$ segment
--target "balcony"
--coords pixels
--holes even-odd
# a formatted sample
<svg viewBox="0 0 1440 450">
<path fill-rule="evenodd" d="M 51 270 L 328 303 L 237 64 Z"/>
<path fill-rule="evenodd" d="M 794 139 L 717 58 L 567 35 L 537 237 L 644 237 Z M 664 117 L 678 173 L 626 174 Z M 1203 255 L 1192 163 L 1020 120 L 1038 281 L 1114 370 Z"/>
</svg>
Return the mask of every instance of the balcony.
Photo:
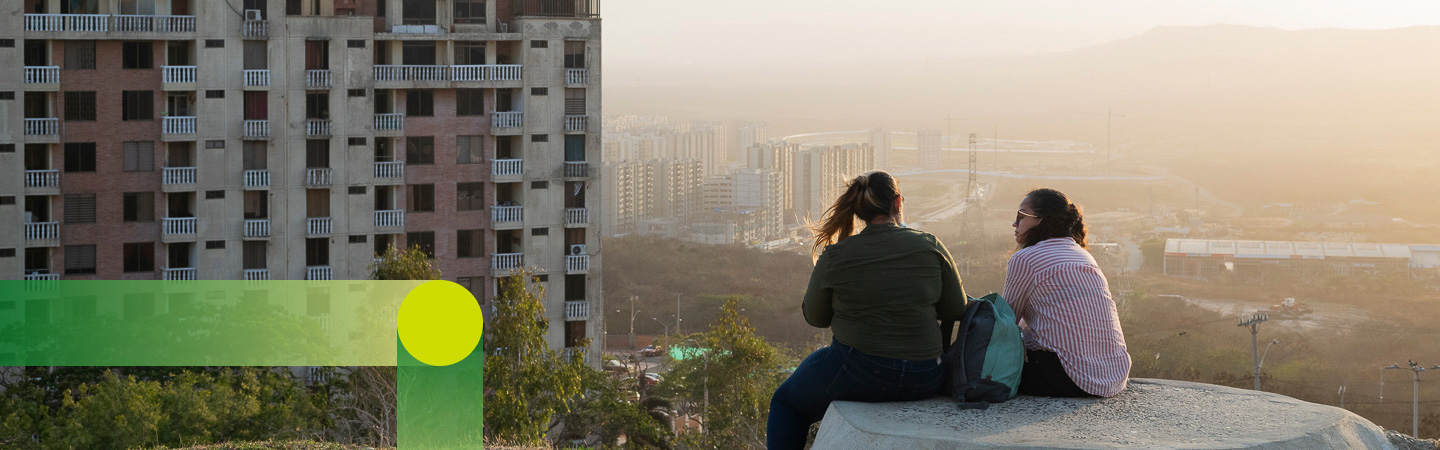
<svg viewBox="0 0 1440 450">
<path fill-rule="evenodd" d="M 307 136 L 316 137 L 328 137 L 332 135 L 332 122 L 328 119 L 307 119 L 306 124 L 306 132 Z"/>
<path fill-rule="evenodd" d="M 243 272 L 243 279 L 247 281 L 265 281 L 270 280 L 270 274 L 268 269 L 245 269 Z"/>
<path fill-rule="evenodd" d="M 245 219 L 243 237 L 248 238 L 268 238 L 271 234 L 271 224 L 269 219 Z"/>
<path fill-rule="evenodd" d="M 580 161 L 566 161 L 564 168 L 564 176 L 567 178 L 585 178 L 589 176 L 588 167 L 588 162 Z"/>
<path fill-rule="evenodd" d="M 523 264 L 523 253 L 506 253 L 502 254 L 492 254 L 492 275 L 495 271 L 510 270 L 520 268 Z"/>
<path fill-rule="evenodd" d="M 374 114 L 374 127 L 378 134 L 383 131 L 393 131 L 396 133 L 385 133 L 390 134 L 398 135 L 403 128 L 405 115 L 400 113 Z"/>
<path fill-rule="evenodd" d="M 166 85 L 179 84 L 185 84 L 192 85 L 196 83 L 196 66 L 162 66 L 162 83 Z M 172 89 L 177 87 L 171 86 L 166 86 L 167 89 Z"/>
<path fill-rule="evenodd" d="M 196 16 L 150 15 L 63 14 L 25 14 L 25 31 L 48 32 L 131 32 L 166 33 L 192 33 L 196 31 Z"/>
<path fill-rule="evenodd" d="M 25 31 L 56 32 L 66 31 L 81 32 L 105 32 L 109 30 L 109 16 L 101 14 L 25 14 Z"/>
<path fill-rule="evenodd" d="M 268 170 L 245 170 L 243 173 L 243 186 L 247 189 L 251 189 L 268 188 L 270 185 L 270 174 Z"/>
<path fill-rule="evenodd" d="M 333 269 L 329 265 L 325 266 L 310 266 L 306 267 L 306 280 L 319 281 L 327 281 L 333 279 Z"/>
<path fill-rule="evenodd" d="M 43 274 L 39 273 L 34 273 L 30 274 L 24 274 L 24 281 L 54 281 L 59 280 L 59 274 L 47 273 Z"/>
<path fill-rule="evenodd" d="M 36 189 L 58 188 L 60 175 L 59 170 L 53 169 L 48 170 L 29 170 L 25 171 L 25 188 Z"/>
<path fill-rule="evenodd" d="M 114 15 L 113 19 L 115 24 L 114 31 L 135 31 L 169 33 L 192 33 L 196 31 L 196 21 L 195 16 L 143 15 Z"/>
<path fill-rule="evenodd" d="M 196 235 L 197 223 L 197 218 L 170 218 L 168 217 L 164 219 L 164 235 L 170 236 L 187 235 Z"/>
<path fill-rule="evenodd" d="M 523 70 L 521 65 L 451 65 L 450 70 L 450 81 L 461 82 L 500 81 L 519 81 Z"/>
<path fill-rule="evenodd" d="M 196 124 L 197 118 L 194 116 L 165 116 L 162 122 L 162 134 L 194 134 L 196 131 Z"/>
<path fill-rule="evenodd" d="M 30 222 L 25 224 L 24 228 L 25 236 L 25 240 L 29 241 L 34 240 L 58 240 L 59 222 Z"/>
<path fill-rule="evenodd" d="M 588 81 L 588 70 L 583 68 L 567 68 L 565 74 L 566 85 L 585 85 Z"/>
<path fill-rule="evenodd" d="M 270 71 L 267 69 L 261 69 L 257 70 L 243 70 L 244 86 L 247 87 L 266 87 L 270 86 Z"/>
<path fill-rule="evenodd" d="M 376 228 L 398 228 L 404 226 L 404 210 L 380 210 L 374 212 L 374 223 Z"/>
<path fill-rule="evenodd" d="M 588 130 L 588 117 L 583 115 L 566 115 L 564 118 L 564 131 L 569 132 L 584 132 Z"/>
<path fill-rule="evenodd" d="M 505 176 L 521 176 L 523 173 L 523 159 L 496 159 L 492 161 L 492 171 L 493 175 L 498 177 Z"/>
<path fill-rule="evenodd" d="M 244 20 L 242 27 L 242 34 L 244 38 L 251 39 L 268 39 L 269 35 L 268 30 L 268 22 L 263 20 Z"/>
<path fill-rule="evenodd" d="M 196 184 L 197 169 L 194 167 L 164 167 L 162 173 L 163 185 L 185 185 Z"/>
<path fill-rule="evenodd" d="M 165 268 L 163 274 L 163 279 L 169 281 L 193 281 L 197 279 L 197 268 Z"/>
<path fill-rule="evenodd" d="M 268 139 L 270 135 L 270 129 L 268 120 L 243 120 L 243 126 L 242 137 L 246 139 Z"/>
<path fill-rule="evenodd" d="M 437 65 L 374 65 L 374 77 L 376 82 L 432 81 L 441 82 L 449 81 L 449 66 Z"/>
<path fill-rule="evenodd" d="M 404 162 L 397 161 L 374 162 L 374 177 L 378 179 L 396 179 L 404 177 Z"/>
<path fill-rule="evenodd" d="M 587 301 L 579 300 L 581 301 L 565 301 L 564 307 L 565 311 L 565 321 L 584 321 L 589 320 L 589 305 Z"/>
<path fill-rule="evenodd" d="M 522 126 L 523 120 L 523 112 L 519 111 L 498 112 L 492 112 L 492 127 L 497 128 L 517 128 Z"/>
<path fill-rule="evenodd" d="M 485 65 L 450 65 L 451 80 L 459 82 L 462 81 L 483 81 L 487 79 Z"/>
<path fill-rule="evenodd" d="M 58 136 L 59 118 L 24 118 L 25 135 L 30 136 Z"/>
<path fill-rule="evenodd" d="M 306 168 L 305 183 L 308 186 L 328 186 L 332 184 L 331 179 L 331 168 Z"/>
<path fill-rule="evenodd" d="M 567 208 L 565 212 L 565 226 L 575 228 L 585 227 L 589 224 L 587 208 Z"/>
<path fill-rule="evenodd" d="M 566 274 L 584 274 L 588 273 L 590 266 L 590 255 L 566 255 Z"/>
<path fill-rule="evenodd" d="M 437 24 L 397 24 L 392 26 L 391 31 L 392 33 L 403 34 L 437 34 L 443 31 Z"/>
<path fill-rule="evenodd" d="M 517 224 L 523 221 L 523 206 L 497 206 L 492 207 L 492 223 L 498 224 L 507 223 L 512 223 Z"/>
<path fill-rule="evenodd" d="M 24 84 L 58 84 L 60 75 L 59 66 L 26 66 L 24 69 Z"/>
<path fill-rule="evenodd" d="M 332 85 L 332 75 L 330 70 L 326 69 L 319 69 L 315 70 L 306 70 L 306 86 L 310 89 L 329 89 Z"/>
<path fill-rule="evenodd" d="M 488 65 L 487 69 L 489 80 L 496 81 L 518 81 L 522 79 L 522 65 Z"/>
<path fill-rule="evenodd" d="M 330 235 L 333 231 L 333 222 L 331 217 L 312 217 L 307 219 L 307 235 Z"/>
</svg>

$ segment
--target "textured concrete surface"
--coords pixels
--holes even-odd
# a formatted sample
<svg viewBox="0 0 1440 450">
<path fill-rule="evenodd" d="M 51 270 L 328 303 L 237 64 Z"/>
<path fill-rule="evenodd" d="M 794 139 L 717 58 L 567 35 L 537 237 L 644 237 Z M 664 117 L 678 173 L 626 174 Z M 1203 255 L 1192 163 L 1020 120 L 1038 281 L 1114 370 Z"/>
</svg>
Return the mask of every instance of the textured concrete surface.
<svg viewBox="0 0 1440 450">
<path fill-rule="evenodd" d="M 1126 390 L 1111 399 L 1065 399 L 1022 396 L 984 410 L 961 410 L 947 397 L 922 401 L 872 404 L 853 402 L 835 402 L 827 411 L 813 449 L 895 449 L 1072 448 L 1076 449 L 1133 448 L 1261 449 L 1396 448 L 1380 427 L 1357 415 L 1338 408 L 1305 402 L 1281 395 L 1206 384 L 1154 379 L 1132 379 Z"/>
</svg>

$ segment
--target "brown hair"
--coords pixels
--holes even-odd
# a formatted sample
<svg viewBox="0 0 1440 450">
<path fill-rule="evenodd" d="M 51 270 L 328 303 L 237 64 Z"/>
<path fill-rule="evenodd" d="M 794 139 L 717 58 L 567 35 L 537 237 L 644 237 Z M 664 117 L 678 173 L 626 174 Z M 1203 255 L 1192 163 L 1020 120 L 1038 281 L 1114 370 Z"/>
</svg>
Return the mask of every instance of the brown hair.
<svg viewBox="0 0 1440 450">
<path fill-rule="evenodd" d="M 901 196 L 896 179 L 886 172 L 877 170 L 860 175 L 847 183 L 846 190 L 824 214 L 818 226 L 811 226 L 815 240 L 812 249 L 812 258 L 823 250 L 825 246 L 836 243 L 852 235 L 854 230 L 854 222 L 857 218 L 866 223 L 877 217 L 889 215 L 896 210 L 896 200 Z"/>
<path fill-rule="evenodd" d="M 1030 201 L 1030 205 L 1040 222 L 1022 237 L 1021 248 L 1027 248 L 1045 240 L 1060 237 L 1070 237 L 1082 248 L 1086 247 L 1087 227 L 1084 222 L 1081 208 L 1070 201 L 1066 195 L 1054 189 L 1042 188 L 1030 191 L 1026 196 Z"/>
</svg>

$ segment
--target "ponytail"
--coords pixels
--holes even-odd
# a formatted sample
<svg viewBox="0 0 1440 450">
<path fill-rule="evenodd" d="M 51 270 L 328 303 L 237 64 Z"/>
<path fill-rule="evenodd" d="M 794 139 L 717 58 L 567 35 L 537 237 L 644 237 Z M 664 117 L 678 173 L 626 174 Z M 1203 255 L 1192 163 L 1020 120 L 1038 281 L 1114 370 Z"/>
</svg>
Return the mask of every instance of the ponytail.
<svg viewBox="0 0 1440 450">
<path fill-rule="evenodd" d="M 1084 221 L 1082 208 L 1070 201 L 1066 195 L 1054 189 L 1042 188 L 1030 191 L 1026 197 L 1030 199 L 1030 204 L 1040 223 L 1026 232 L 1022 239 L 1021 248 L 1029 247 L 1046 240 L 1059 237 L 1071 237 L 1082 249 L 1087 246 L 1087 234 L 1088 228 Z"/>
<path fill-rule="evenodd" d="M 816 257 L 826 246 L 837 243 L 853 234 L 857 219 L 867 223 L 874 218 L 891 214 L 894 209 L 896 199 L 900 196 L 898 185 L 892 176 L 882 171 L 873 171 L 858 176 L 847 183 L 845 190 L 825 212 L 818 226 L 811 225 L 811 229 L 814 233 L 814 242 L 812 248 L 812 259 Z"/>
</svg>

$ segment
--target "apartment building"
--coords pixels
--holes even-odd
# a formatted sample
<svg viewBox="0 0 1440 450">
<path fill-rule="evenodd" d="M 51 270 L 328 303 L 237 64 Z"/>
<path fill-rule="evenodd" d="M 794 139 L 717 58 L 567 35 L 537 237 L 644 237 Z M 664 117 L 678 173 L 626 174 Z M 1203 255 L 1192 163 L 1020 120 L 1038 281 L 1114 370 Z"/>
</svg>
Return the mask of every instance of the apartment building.
<svg viewBox="0 0 1440 450">
<path fill-rule="evenodd" d="M 22 7 L 0 15 L 0 57 L 24 65 L 0 71 L 0 231 L 0 279 L 328 280 L 365 278 L 376 253 L 390 246 L 418 246 L 434 257 L 445 278 L 469 287 L 483 303 L 494 295 L 495 278 L 529 267 L 546 287 L 546 298 L 553 347 L 573 347 L 589 339 L 598 351 L 601 325 L 599 216 L 600 116 L 600 25 L 597 0 L 25 0 Z"/>
<path fill-rule="evenodd" d="M 795 216 L 803 223 L 820 220 L 823 214 L 845 190 L 848 182 L 855 177 L 874 168 L 874 154 L 869 144 L 847 144 L 835 146 L 819 146 L 804 149 L 793 154 Z"/>
</svg>

